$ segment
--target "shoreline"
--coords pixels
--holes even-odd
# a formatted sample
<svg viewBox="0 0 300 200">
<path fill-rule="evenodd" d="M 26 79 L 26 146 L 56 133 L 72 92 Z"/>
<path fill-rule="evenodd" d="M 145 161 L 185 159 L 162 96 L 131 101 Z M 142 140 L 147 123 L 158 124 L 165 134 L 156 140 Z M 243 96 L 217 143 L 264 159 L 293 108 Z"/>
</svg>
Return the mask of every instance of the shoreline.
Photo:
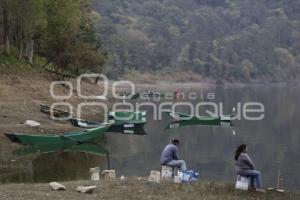
<svg viewBox="0 0 300 200">
<path fill-rule="evenodd" d="M 185 89 L 183 90 L 190 89 L 200 89 L 221 88 L 234 88 L 255 87 L 300 87 L 300 81 L 295 81 L 297 82 L 284 82 L 256 83 L 230 83 L 220 84 L 205 82 L 162 82 L 150 83 L 132 82 L 134 85 L 136 90 L 146 90 L 148 89 L 153 90 L 157 90 L 161 91 L 170 90 L 174 91 L 178 89 Z M 119 89 L 127 89 L 131 88 L 127 85 L 122 85 L 124 86 L 118 86 Z M 112 88 L 113 84 L 114 81 L 110 81 L 109 84 L 109 88 Z"/>
<path fill-rule="evenodd" d="M 163 199 L 206 199 L 204 200 L 215 199 L 230 200 L 234 199 L 253 200 L 257 199 L 276 200 L 291 200 L 300 198 L 299 193 L 291 192 L 280 193 L 273 191 L 268 191 L 265 193 L 260 193 L 253 191 L 248 191 L 234 190 L 234 183 L 210 182 L 205 182 L 201 181 L 189 184 L 178 184 L 168 181 L 162 181 L 159 183 L 148 182 L 146 178 L 129 177 L 124 180 L 116 179 L 108 181 L 102 179 L 96 182 L 88 181 L 82 181 L 60 182 L 68 189 L 65 191 L 55 191 L 51 190 L 48 183 L 36 183 L 4 184 L 0 185 L 0 198 L 13 200 L 26 199 L 36 200 L 41 199 L 45 200 L 60 199 L 70 199 L 74 200 L 85 199 Z M 95 185 L 97 187 L 92 194 L 83 194 L 76 191 L 76 186 L 92 186 Z"/>
</svg>

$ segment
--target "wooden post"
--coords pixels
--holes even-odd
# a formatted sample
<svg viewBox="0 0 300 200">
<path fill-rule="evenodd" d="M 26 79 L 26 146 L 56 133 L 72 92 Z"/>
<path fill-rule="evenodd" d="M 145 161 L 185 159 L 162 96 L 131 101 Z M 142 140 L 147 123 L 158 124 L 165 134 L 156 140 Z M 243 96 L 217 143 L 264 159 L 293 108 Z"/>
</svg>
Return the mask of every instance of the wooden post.
<svg viewBox="0 0 300 200">
<path fill-rule="evenodd" d="M 109 171 L 110 169 L 110 162 L 109 157 L 109 153 L 108 150 L 106 154 L 107 160 L 107 165 Z"/>
<path fill-rule="evenodd" d="M 277 183 L 276 188 L 278 189 L 280 186 L 280 180 L 281 172 L 282 171 L 278 170 L 277 179 Z"/>
</svg>

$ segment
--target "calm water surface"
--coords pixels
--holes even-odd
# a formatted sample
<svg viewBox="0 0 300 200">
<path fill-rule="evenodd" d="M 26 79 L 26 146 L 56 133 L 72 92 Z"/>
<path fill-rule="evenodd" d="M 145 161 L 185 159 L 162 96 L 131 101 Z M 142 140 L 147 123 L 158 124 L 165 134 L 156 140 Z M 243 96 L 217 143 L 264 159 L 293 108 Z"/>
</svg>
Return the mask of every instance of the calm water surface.
<svg viewBox="0 0 300 200">
<path fill-rule="evenodd" d="M 186 160 L 188 168 L 193 169 L 200 172 L 200 180 L 235 181 L 233 156 L 236 146 L 242 143 L 248 143 L 248 151 L 256 165 L 257 169 L 263 173 L 263 182 L 265 186 L 275 186 L 277 182 L 277 175 L 280 170 L 280 185 L 285 188 L 300 189 L 300 136 L 299 132 L 300 128 L 300 86 L 247 86 L 245 87 L 235 87 L 182 90 L 186 93 L 191 92 L 198 92 L 198 100 L 191 100 L 187 98 L 183 100 L 195 104 L 201 101 L 207 101 L 207 92 L 215 93 L 215 99 L 211 101 L 218 103 L 222 102 L 224 106 L 224 112 L 230 114 L 232 108 L 239 102 L 243 104 L 250 101 L 261 102 L 265 107 L 265 119 L 258 121 L 249 121 L 245 119 L 234 121 L 234 128 L 213 126 L 192 126 L 169 130 L 164 130 L 171 119 L 164 115 L 163 120 L 157 121 L 152 120 L 152 109 L 147 107 L 148 122 L 145 128 L 148 136 L 133 136 L 117 134 L 107 134 L 105 148 L 109 150 L 111 168 L 116 169 L 118 175 L 133 176 L 147 176 L 151 170 L 159 170 L 159 160 L 161 151 L 173 136 L 181 139 L 180 157 Z M 89 178 L 88 168 L 99 165 L 103 169 L 107 168 L 106 155 L 94 155 L 89 153 L 67 152 L 57 151 L 59 152 L 32 156 L 4 158 L 8 161 L 1 163 L 0 178 L 1 182 L 45 182 L 55 180 L 59 181 Z M 187 108 L 180 107 L 179 111 L 190 112 Z M 0 154 L 2 158 L 7 155 Z M 234 129 L 237 134 L 232 134 Z"/>
</svg>

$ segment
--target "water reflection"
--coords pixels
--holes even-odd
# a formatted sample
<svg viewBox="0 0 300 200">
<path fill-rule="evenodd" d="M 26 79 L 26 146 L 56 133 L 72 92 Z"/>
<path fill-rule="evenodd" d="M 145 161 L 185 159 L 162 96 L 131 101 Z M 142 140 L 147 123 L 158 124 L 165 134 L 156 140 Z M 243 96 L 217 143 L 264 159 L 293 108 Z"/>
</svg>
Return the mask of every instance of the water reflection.
<svg viewBox="0 0 300 200">
<path fill-rule="evenodd" d="M 67 143 L 53 143 L 49 144 L 45 144 L 35 145 L 25 146 L 20 148 L 14 152 L 16 155 L 25 156 L 23 155 L 41 154 L 57 152 L 75 152 L 88 153 L 98 155 L 105 155 L 107 154 L 107 150 L 103 147 L 101 145 L 86 143 L 81 144 Z"/>
<path fill-rule="evenodd" d="M 66 181 L 82 179 L 89 179 L 89 174 L 88 169 L 99 165 L 106 169 L 107 167 L 108 152 L 102 145 L 89 143 L 78 144 L 74 143 L 52 143 L 50 144 L 23 146 L 14 151 L 14 158 L 6 163 L 1 163 L 1 174 L 0 178 L 1 182 L 47 182 L 55 180 L 58 181 Z"/>
</svg>

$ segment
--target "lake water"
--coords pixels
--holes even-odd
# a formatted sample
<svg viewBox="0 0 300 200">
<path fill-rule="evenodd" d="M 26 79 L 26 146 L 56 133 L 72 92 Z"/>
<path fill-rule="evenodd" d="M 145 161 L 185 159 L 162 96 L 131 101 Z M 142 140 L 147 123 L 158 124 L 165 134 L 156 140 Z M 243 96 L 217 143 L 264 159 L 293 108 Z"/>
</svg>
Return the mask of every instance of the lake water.
<svg viewBox="0 0 300 200">
<path fill-rule="evenodd" d="M 177 100 L 177 102 L 183 101 L 190 102 L 194 105 L 207 100 L 208 92 L 215 95 L 211 102 L 222 102 L 225 114 L 231 114 L 231 109 L 239 103 L 243 105 L 248 102 L 259 102 L 263 104 L 265 109 L 263 120 L 251 121 L 244 119 L 234 121 L 234 127 L 211 126 L 199 126 L 181 127 L 176 129 L 164 130 L 171 120 L 166 114 L 161 121 L 151 119 L 153 112 L 150 107 L 146 107 L 148 119 L 145 129 L 148 135 L 142 136 L 115 134 L 107 134 L 105 141 L 105 147 L 110 153 L 110 167 L 116 170 L 117 175 L 134 176 L 148 176 L 151 170 L 160 170 L 159 160 L 161 152 L 165 145 L 174 137 L 179 138 L 181 142 L 180 148 L 180 157 L 186 160 L 188 168 L 200 172 L 200 180 L 223 181 L 234 182 L 236 177 L 234 173 L 234 153 L 236 146 L 242 143 L 248 144 L 248 151 L 257 168 L 263 175 L 263 184 L 269 187 L 277 185 L 277 174 L 280 170 L 280 186 L 290 189 L 300 189 L 300 136 L 299 132 L 300 128 L 300 87 L 287 85 L 265 86 L 228 87 L 181 89 L 177 89 L 185 93 L 197 92 L 197 100 L 186 98 Z M 89 153 L 65 152 L 58 150 L 59 152 L 29 156 L 14 156 L 2 159 L 0 171 L 0 182 L 46 182 L 54 180 L 58 181 L 82 179 L 89 179 L 88 168 L 100 165 L 101 170 L 107 168 L 106 154 L 98 155 Z M 189 112 L 188 108 L 178 107 L 181 112 Z M 2 158 L 7 155 L 0 154 Z"/>
</svg>

